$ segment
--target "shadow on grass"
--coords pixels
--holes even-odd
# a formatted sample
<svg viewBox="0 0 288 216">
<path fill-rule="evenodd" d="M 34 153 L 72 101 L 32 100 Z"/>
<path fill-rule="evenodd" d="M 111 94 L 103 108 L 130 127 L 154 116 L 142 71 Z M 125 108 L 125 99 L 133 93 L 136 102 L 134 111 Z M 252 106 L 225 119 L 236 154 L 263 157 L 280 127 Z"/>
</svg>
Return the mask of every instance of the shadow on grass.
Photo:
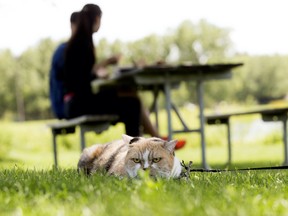
<svg viewBox="0 0 288 216">
<path fill-rule="evenodd" d="M 267 168 L 267 169 L 275 167 L 280 167 L 284 165 L 280 163 L 270 163 L 262 161 L 258 161 L 256 162 L 234 162 L 228 165 L 228 164 L 213 163 L 209 164 L 210 168 L 213 169 L 233 170 L 241 169 L 245 169 L 252 168 L 250 169 L 257 168 Z M 201 169 L 203 168 L 202 164 L 198 163 L 193 163 L 191 168 L 194 169 Z M 185 164 L 187 164 L 186 162 Z"/>
</svg>

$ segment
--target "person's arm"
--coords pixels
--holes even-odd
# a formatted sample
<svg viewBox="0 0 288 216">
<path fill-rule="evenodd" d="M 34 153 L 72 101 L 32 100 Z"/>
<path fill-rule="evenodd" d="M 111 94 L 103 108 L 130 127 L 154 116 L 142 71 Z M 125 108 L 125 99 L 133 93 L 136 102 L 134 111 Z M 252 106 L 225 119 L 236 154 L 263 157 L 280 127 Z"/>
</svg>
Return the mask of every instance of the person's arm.
<svg viewBox="0 0 288 216">
<path fill-rule="evenodd" d="M 97 77 L 102 78 L 107 78 L 109 74 L 108 73 L 106 69 L 109 65 L 116 65 L 119 61 L 121 56 L 119 55 L 115 55 L 111 57 L 106 59 L 99 63 L 94 65 L 93 70 L 93 72 Z"/>
</svg>

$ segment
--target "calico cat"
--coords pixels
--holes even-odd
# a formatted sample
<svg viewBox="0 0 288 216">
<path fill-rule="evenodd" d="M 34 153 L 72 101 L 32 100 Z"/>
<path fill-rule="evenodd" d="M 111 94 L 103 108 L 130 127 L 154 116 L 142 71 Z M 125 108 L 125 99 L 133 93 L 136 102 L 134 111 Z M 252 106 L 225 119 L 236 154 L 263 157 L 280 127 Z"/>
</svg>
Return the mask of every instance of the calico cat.
<svg viewBox="0 0 288 216">
<path fill-rule="evenodd" d="M 84 149 L 80 157 L 78 164 L 78 170 L 82 170 L 88 175 L 96 172 L 103 171 L 110 174 L 122 177 L 126 176 L 132 178 L 136 177 L 139 170 L 148 170 L 151 177 L 156 177 L 175 178 L 179 177 L 182 169 L 180 162 L 174 155 L 174 149 L 177 142 L 176 140 L 169 141 L 165 141 L 159 138 L 151 137 L 153 138 L 133 137 L 123 134 L 121 140 L 119 140 L 104 144 L 97 144 Z"/>
</svg>

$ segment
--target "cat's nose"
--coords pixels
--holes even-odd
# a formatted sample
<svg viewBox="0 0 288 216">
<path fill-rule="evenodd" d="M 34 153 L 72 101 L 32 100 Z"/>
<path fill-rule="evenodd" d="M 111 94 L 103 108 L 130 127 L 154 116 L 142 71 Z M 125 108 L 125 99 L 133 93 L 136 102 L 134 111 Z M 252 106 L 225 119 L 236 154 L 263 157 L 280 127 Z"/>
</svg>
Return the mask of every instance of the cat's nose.
<svg viewBox="0 0 288 216">
<path fill-rule="evenodd" d="M 144 167 L 143 166 L 143 170 L 145 171 L 149 168 Z"/>
</svg>

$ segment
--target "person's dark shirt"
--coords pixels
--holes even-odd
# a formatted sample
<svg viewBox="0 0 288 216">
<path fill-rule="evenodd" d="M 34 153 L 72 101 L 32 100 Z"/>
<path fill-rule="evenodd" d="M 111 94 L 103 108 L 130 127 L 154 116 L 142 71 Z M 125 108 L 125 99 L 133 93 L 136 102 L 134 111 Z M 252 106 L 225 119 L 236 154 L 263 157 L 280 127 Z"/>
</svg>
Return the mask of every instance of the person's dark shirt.
<svg viewBox="0 0 288 216">
<path fill-rule="evenodd" d="M 49 77 L 49 91 L 51 106 L 53 112 L 55 116 L 59 119 L 61 119 L 65 117 L 64 112 L 64 101 L 63 103 L 64 90 L 63 81 L 61 80 L 61 76 L 63 76 L 64 66 L 64 56 L 66 45 L 66 43 L 63 43 L 58 46 L 53 55 L 51 65 Z"/>
<path fill-rule="evenodd" d="M 84 43 L 81 40 L 81 43 L 74 43 L 67 47 L 65 54 L 64 75 L 65 93 L 72 93 L 79 96 L 79 95 L 84 97 L 92 94 L 91 87 L 91 81 L 96 78 L 92 73 L 93 66 L 95 63 L 94 53 L 92 53 L 88 42 Z"/>
</svg>

